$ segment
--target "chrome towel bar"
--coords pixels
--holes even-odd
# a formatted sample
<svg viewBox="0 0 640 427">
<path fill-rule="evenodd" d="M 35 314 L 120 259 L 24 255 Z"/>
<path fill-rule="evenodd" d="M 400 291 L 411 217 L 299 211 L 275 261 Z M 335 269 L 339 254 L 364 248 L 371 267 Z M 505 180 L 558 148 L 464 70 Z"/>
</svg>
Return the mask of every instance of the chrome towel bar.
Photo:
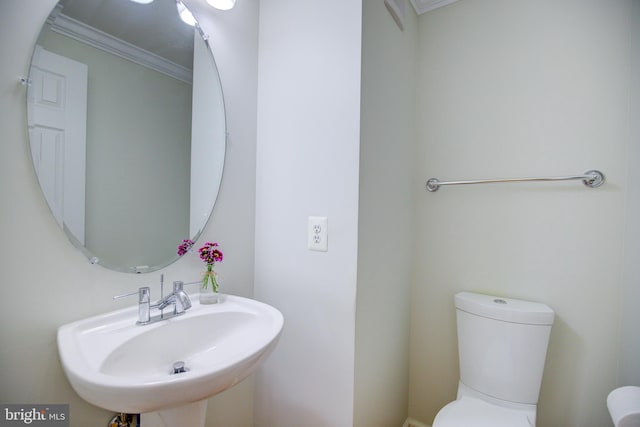
<svg viewBox="0 0 640 427">
<path fill-rule="evenodd" d="M 434 178 L 429 179 L 426 184 L 426 189 L 430 192 L 434 192 L 438 190 L 440 186 L 449 185 L 476 184 L 495 183 L 521 182 L 542 181 L 556 181 L 581 180 L 586 187 L 595 188 L 601 186 L 605 181 L 605 177 L 603 173 L 597 170 L 590 170 L 581 175 L 554 177 L 515 178 L 478 180 L 450 181 L 439 181 L 438 179 Z"/>
</svg>

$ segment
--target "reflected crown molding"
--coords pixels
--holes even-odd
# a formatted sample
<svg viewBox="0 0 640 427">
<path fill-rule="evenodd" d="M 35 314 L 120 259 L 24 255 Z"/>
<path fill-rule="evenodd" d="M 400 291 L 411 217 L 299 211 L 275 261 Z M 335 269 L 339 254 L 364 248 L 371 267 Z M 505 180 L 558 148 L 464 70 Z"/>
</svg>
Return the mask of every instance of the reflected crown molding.
<svg viewBox="0 0 640 427">
<path fill-rule="evenodd" d="M 188 84 L 192 84 L 192 70 L 175 63 L 155 54 L 108 34 L 65 15 L 58 10 L 49 21 L 52 31 L 66 36 L 78 41 L 128 60 L 179 80 Z"/>
<path fill-rule="evenodd" d="M 459 0 L 410 0 L 412 5 L 414 8 L 417 14 L 422 14 L 458 1 Z"/>
</svg>

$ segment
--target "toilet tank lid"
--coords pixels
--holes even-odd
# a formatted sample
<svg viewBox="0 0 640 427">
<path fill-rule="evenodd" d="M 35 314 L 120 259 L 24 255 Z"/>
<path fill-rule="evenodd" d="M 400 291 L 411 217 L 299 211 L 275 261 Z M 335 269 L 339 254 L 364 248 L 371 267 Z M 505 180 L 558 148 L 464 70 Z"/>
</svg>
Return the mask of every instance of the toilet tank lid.
<svg viewBox="0 0 640 427">
<path fill-rule="evenodd" d="M 455 305 L 457 309 L 473 314 L 484 317 L 514 323 L 545 325 L 549 325 L 553 324 L 554 316 L 553 310 L 546 304 L 474 293 L 470 292 L 461 292 L 455 295 Z"/>
</svg>

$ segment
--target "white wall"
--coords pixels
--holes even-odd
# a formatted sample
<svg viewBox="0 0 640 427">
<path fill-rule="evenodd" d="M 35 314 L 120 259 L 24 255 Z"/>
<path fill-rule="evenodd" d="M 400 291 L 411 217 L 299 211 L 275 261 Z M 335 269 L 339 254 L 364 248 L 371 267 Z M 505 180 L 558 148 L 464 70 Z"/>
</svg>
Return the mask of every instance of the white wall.
<svg viewBox="0 0 640 427">
<path fill-rule="evenodd" d="M 71 403 L 71 427 L 106 425 L 111 414 L 87 404 L 70 388 L 58 361 L 55 336 L 58 326 L 67 322 L 136 303 L 132 301 L 111 301 L 113 295 L 150 283 L 157 296 L 159 272 L 139 275 L 112 272 L 90 264 L 68 241 L 51 216 L 34 174 L 27 139 L 25 89 L 17 83 L 18 77 L 27 75 L 32 49 L 41 26 L 55 2 L 50 0 L 5 0 L 0 5 L 0 128 L 2 142 L 0 146 L 0 235 L 0 281 L 7 295 L 15 295 L 0 313 L 0 401 L 4 403 Z M 225 174 L 213 218 L 201 238 L 219 241 L 225 251 L 225 261 L 220 265 L 223 291 L 251 297 L 253 281 L 253 208 L 255 193 L 255 119 L 257 72 L 257 1 L 240 1 L 234 10 L 225 14 L 216 12 L 200 0 L 188 1 L 199 14 L 204 28 L 212 37 L 212 44 L 219 66 L 227 103 L 230 136 Z M 253 387 L 250 379 L 209 401 L 208 426 L 252 426 Z M 202 269 L 201 262 L 194 256 L 182 260 L 163 270 L 166 280 L 197 280 Z"/>
<path fill-rule="evenodd" d="M 407 417 L 409 370 L 409 316 L 414 210 L 413 176 L 411 168 L 415 134 L 417 17 L 407 1 L 406 3 L 405 30 L 401 32 L 382 1 L 364 1 L 363 6 L 363 41 L 362 64 L 360 163 L 359 211 L 358 224 L 358 265 L 354 416 L 354 426 L 371 427 L 401 426 Z"/>
<path fill-rule="evenodd" d="M 630 137 L 634 142 L 629 145 L 628 166 L 627 221 L 625 253 L 625 270 L 621 300 L 622 307 L 621 326 L 621 355 L 618 385 L 640 385 L 640 334 L 637 329 L 640 324 L 640 311 L 637 306 L 640 301 L 640 285 L 638 280 L 640 274 L 640 223 L 640 170 L 638 163 L 640 156 L 640 146 L 637 142 L 640 137 L 640 106 L 640 0 L 632 0 L 631 54 L 632 62 L 631 66 L 632 86 L 629 92 L 630 98 Z"/>
<path fill-rule="evenodd" d="M 558 2 L 463 0 L 420 17 L 418 148 L 415 162 L 417 178 L 462 179 L 576 174 L 595 167 L 607 174 L 607 184 L 594 190 L 575 182 L 456 187 L 446 187 L 431 195 L 417 185 L 417 238 L 412 306 L 410 416 L 429 423 L 442 405 L 455 398 L 458 369 L 453 294 L 459 290 L 471 290 L 546 302 L 556 311 L 539 405 L 539 427 L 596 427 L 610 425 L 605 399 L 609 391 L 618 384 L 618 362 L 620 355 L 620 320 L 625 234 L 625 217 L 629 149 L 636 139 L 631 138 L 630 90 L 632 86 L 630 50 L 631 36 L 631 1 L 574 0 Z"/>
<path fill-rule="evenodd" d="M 260 26 L 255 257 L 255 296 L 281 310 L 286 320 L 280 342 L 256 378 L 256 426 L 322 426 L 345 427 L 353 424 L 354 346 L 358 208 L 358 168 L 362 2 L 334 0 L 319 2 L 301 2 L 286 0 L 272 0 L 260 4 Z M 307 248 L 307 216 L 328 216 L 328 252 L 310 252 Z"/>
</svg>

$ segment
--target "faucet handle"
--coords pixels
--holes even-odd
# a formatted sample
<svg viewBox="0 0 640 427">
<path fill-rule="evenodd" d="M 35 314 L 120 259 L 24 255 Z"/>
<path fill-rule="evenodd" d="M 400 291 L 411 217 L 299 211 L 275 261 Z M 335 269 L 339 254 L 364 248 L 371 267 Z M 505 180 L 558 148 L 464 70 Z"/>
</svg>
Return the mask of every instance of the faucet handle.
<svg viewBox="0 0 640 427">
<path fill-rule="evenodd" d="M 190 300 L 188 295 L 184 291 L 184 281 L 173 281 L 173 293 L 175 300 L 174 313 L 181 313 L 193 306 Z"/>
<path fill-rule="evenodd" d="M 198 284 L 202 285 L 202 280 L 197 280 L 199 281 L 187 282 L 182 282 L 182 285 L 183 287 L 186 286 Z M 174 285 L 175 287 L 175 283 L 174 281 Z"/>
<path fill-rule="evenodd" d="M 150 302 L 150 288 L 148 287 L 141 287 L 136 291 L 119 295 L 114 296 L 113 299 L 118 299 L 126 297 L 138 295 L 139 304 L 140 303 Z"/>
<path fill-rule="evenodd" d="M 183 291 L 184 283 L 183 281 L 174 281 L 173 284 L 173 292 L 175 293 L 181 291 Z"/>
</svg>

